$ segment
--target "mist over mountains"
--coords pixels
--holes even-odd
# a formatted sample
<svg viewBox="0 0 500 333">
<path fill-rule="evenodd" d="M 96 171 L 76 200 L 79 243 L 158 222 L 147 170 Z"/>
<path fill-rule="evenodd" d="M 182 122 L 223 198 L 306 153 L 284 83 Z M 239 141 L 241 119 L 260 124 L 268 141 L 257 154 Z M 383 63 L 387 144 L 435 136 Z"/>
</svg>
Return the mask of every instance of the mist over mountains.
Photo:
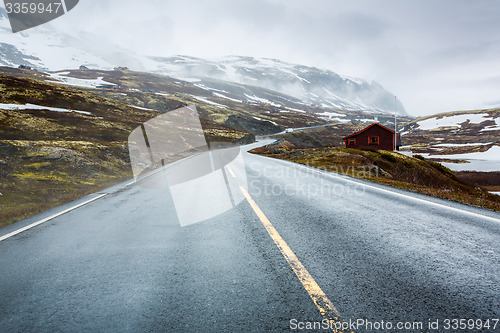
<svg viewBox="0 0 500 333">
<path fill-rule="evenodd" d="M 164 74 L 189 81 L 200 80 L 209 87 L 215 81 L 226 81 L 266 88 L 292 97 L 299 100 L 306 105 L 312 105 L 347 111 L 366 111 L 374 113 L 389 114 L 396 112 L 401 115 L 407 114 L 402 104 L 389 92 L 376 82 L 369 83 L 362 79 L 343 76 L 332 71 L 296 64 L 291 64 L 275 59 L 256 58 L 245 56 L 230 56 L 213 60 L 202 59 L 188 56 L 157 57 L 147 57 L 121 47 L 103 47 L 96 36 L 75 36 L 57 31 L 49 23 L 24 32 L 13 34 L 10 28 L 8 18 L 4 9 L 0 7 L 0 66 L 16 67 L 22 64 L 46 71 L 53 71 L 78 68 L 81 64 L 90 68 L 110 70 L 118 66 L 126 66 L 130 69 Z"/>
<path fill-rule="evenodd" d="M 252 85 L 272 90 L 295 97 L 306 104 L 351 111 L 368 111 L 373 112 L 406 114 L 404 107 L 393 95 L 376 82 L 369 83 L 364 80 L 340 75 L 331 71 L 302 65 L 287 63 L 276 59 L 258 58 L 239 56 L 230 56 L 215 60 L 208 60 L 185 56 L 175 56 L 166 58 L 152 58 L 160 64 L 156 70 L 175 77 L 192 78 L 207 78 Z"/>
</svg>

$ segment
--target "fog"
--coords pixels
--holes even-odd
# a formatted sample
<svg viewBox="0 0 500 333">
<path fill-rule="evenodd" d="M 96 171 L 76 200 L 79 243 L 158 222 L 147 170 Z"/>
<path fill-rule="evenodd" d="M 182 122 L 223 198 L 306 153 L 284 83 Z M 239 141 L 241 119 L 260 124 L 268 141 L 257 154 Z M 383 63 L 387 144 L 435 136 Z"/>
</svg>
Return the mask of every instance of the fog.
<svg viewBox="0 0 500 333">
<path fill-rule="evenodd" d="M 491 0 L 391 1 L 348 1 L 317 0 L 301 1 L 270 0 L 236 1 L 232 0 L 194 1 L 147 0 L 134 2 L 113 0 L 82 0 L 71 12 L 51 23 L 58 29 L 94 41 L 91 46 L 108 55 L 120 47 L 139 54 L 166 56 L 181 54 L 207 58 L 235 55 L 276 58 L 289 62 L 329 69 L 341 74 L 376 81 L 396 95 L 411 115 L 425 115 L 439 112 L 500 106 L 500 21 L 497 16 L 500 11 L 500 2 Z"/>
</svg>

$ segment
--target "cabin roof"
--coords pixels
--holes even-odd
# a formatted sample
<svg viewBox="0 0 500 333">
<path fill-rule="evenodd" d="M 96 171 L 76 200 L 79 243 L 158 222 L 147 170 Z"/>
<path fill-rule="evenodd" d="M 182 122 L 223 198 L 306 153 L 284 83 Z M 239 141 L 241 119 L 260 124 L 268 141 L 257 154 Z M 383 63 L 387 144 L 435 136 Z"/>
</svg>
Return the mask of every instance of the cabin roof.
<svg viewBox="0 0 500 333">
<path fill-rule="evenodd" d="M 343 138 L 343 140 L 353 137 L 354 137 L 369 129 L 374 126 L 378 126 L 388 131 L 392 134 L 396 133 L 392 130 L 384 126 L 379 123 L 374 123 L 369 126 L 361 130 Z"/>
</svg>

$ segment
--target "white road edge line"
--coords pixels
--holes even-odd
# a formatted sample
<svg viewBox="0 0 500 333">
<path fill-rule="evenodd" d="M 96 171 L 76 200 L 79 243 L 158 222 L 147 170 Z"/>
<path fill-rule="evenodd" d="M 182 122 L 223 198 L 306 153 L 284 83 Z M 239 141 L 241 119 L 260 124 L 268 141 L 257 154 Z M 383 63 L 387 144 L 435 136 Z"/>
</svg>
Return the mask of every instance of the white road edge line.
<svg viewBox="0 0 500 333">
<path fill-rule="evenodd" d="M 2 241 L 23 232 L 41 224 L 51 220 L 57 217 L 67 213 L 78 208 L 88 204 L 103 197 L 108 195 L 108 193 L 104 193 L 86 201 L 79 204 L 71 207 L 60 212 L 33 223 L 10 233 L 0 237 L 0 241 Z"/>
<path fill-rule="evenodd" d="M 324 171 L 308 166 L 302 165 L 303 164 L 293 163 L 304 169 L 306 169 L 318 174 L 334 178 L 366 187 L 390 194 L 407 198 L 412 200 L 439 207 L 473 216 L 494 221 L 495 222 L 500 223 L 500 219 L 493 217 L 472 212 L 458 208 L 451 207 L 446 205 L 415 197 L 408 195 L 370 185 L 354 180 L 342 177 L 338 175 L 332 173 L 328 173 Z"/>
<path fill-rule="evenodd" d="M 337 176 L 314 170 L 314 172 L 331 177 L 339 179 L 344 181 L 353 183 L 373 189 L 383 192 L 398 196 L 404 197 L 408 199 L 412 199 L 412 200 L 432 205 L 450 210 L 455 211 L 480 218 L 487 219 L 500 223 L 500 219 L 468 211 L 458 208 L 451 207 L 446 205 L 419 198 L 385 189 L 370 185 L 361 183 L 356 181 Z"/>
</svg>

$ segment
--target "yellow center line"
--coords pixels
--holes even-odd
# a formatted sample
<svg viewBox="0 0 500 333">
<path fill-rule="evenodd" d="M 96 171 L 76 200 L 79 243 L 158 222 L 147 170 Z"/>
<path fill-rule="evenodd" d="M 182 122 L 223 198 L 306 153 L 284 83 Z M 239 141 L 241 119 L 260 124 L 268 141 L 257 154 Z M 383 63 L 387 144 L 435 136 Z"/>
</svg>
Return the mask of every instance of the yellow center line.
<svg viewBox="0 0 500 333">
<path fill-rule="evenodd" d="M 240 186 L 240 189 L 268 232 L 298 278 L 313 301 L 323 317 L 328 320 L 333 332 L 346 332 L 343 330 L 335 330 L 335 322 L 341 322 L 341 316 L 333 304 L 322 290 L 291 249 L 273 226 L 269 220 L 258 206 L 244 187 Z"/>
</svg>

